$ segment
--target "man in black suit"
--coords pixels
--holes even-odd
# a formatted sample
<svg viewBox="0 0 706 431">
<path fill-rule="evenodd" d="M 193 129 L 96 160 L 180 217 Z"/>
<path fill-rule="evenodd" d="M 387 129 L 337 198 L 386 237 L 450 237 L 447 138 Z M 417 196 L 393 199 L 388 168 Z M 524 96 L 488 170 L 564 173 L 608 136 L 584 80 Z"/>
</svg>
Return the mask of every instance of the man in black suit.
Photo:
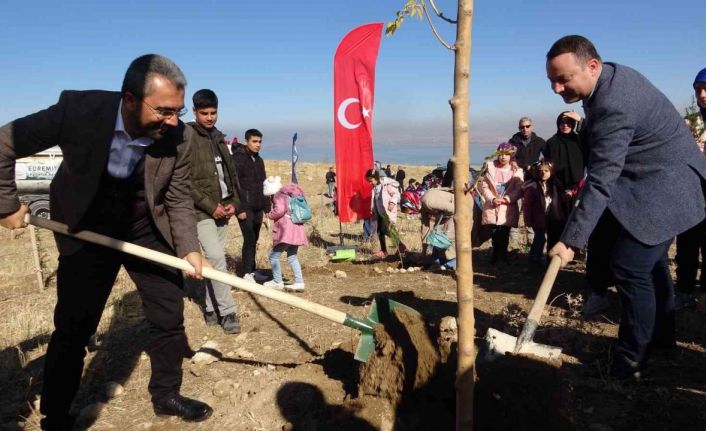
<svg viewBox="0 0 706 431">
<path fill-rule="evenodd" d="M 18 201 L 14 173 L 14 161 L 58 144 L 62 151 L 63 160 L 51 185 L 50 196 L 52 218 L 67 225 L 70 231 L 90 230 L 183 258 L 195 268 L 189 275 L 200 278 L 202 266 L 207 265 L 200 253 L 189 183 L 189 149 L 183 138 L 183 123 L 177 118 L 185 113 L 183 100 L 186 81 L 180 69 L 167 58 L 156 55 L 145 55 L 134 60 L 126 72 L 121 92 L 95 91 L 63 91 L 57 104 L 44 110 L 16 120 L 0 128 L 0 225 L 12 229 L 25 227 L 24 218 L 29 209 Z M 60 255 L 57 273 L 57 303 L 54 315 L 55 328 L 46 353 L 41 408 L 43 430 L 71 430 L 74 420 L 68 413 L 80 382 L 88 340 L 95 332 L 120 267 L 124 266 L 139 290 L 152 337 L 146 348 L 151 360 L 152 374 L 148 386 L 156 414 L 179 416 L 185 420 L 198 421 L 208 418 L 213 410 L 204 403 L 180 396 L 182 359 L 190 354 L 183 324 L 182 274 L 176 270 L 64 236 L 55 235 Z"/>
</svg>

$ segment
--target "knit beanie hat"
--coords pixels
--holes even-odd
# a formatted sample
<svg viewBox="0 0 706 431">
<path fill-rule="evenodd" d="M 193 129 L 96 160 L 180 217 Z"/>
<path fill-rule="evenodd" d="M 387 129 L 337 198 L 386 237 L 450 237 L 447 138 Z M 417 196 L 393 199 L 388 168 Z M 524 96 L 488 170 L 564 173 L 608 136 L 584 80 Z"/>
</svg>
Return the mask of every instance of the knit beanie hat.
<svg viewBox="0 0 706 431">
<path fill-rule="evenodd" d="M 706 68 L 705 68 L 698 72 L 694 81 L 694 84 L 704 82 L 706 82 Z"/>
<path fill-rule="evenodd" d="M 281 179 L 279 176 L 269 176 L 263 183 L 263 192 L 265 196 L 270 196 L 274 195 L 282 188 Z"/>
</svg>

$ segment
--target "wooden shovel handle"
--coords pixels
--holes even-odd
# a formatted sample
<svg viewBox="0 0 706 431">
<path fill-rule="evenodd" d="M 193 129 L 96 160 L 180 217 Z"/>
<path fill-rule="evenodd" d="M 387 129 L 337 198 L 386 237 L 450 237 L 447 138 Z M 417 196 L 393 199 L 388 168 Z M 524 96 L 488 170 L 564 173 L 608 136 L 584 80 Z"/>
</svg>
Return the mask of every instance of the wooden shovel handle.
<svg viewBox="0 0 706 431">
<path fill-rule="evenodd" d="M 527 319 L 533 321 L 539 324 L 543 311 L 556 278 L 561 266 L 561 258 L 558 256 L 553 256 L 550 261 L 548 268 L 542 281 L 531 309 Z"/>
<path fill-rule="evenodd" d="M 194 269 L 186 260 L 147 248 L 89 231 L 69 232 L 66 225 L 58 222 L 28 214 L 25 219 L 27 223 L 50 230 L 54 232 L 111 248 L 126 253 L 148 260 L 185 271 L 193 271 Z M 242 290 L 277 301 L 314 314 L 332 321 L 343 324 L 347 317 L 346 313 L 324 306 L 272 288 L 266 288 L 254 282 L 247 281 L 228 273 L 205 267 L 202 272 L 203 277 L 236 287 Z"/>
</svg>

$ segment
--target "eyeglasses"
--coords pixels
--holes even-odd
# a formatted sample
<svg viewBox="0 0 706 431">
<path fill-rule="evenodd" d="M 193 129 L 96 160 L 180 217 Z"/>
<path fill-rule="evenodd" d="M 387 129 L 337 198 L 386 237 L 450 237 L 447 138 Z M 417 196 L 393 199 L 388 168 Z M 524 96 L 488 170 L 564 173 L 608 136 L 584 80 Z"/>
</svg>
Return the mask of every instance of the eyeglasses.
<svg viewBox="0 0 706 431">
<path fill-rule="evenodd" d="M 175 109 L 156 108 L 152 106 L 143 100 L 141 101 L 152 110 L 156 115 L 165 119 L 168 119 L 174 116 L 181 117 L 185 115 L 188 111 L 186 107 L 181 107 L 183 108 L 177 110 Z"/>
<path fill-rule="evenodd" d="M 520 124 L 519 129 L 527 129 L 532 127 L 532 125 L 521 125 Z"/>
</svg>

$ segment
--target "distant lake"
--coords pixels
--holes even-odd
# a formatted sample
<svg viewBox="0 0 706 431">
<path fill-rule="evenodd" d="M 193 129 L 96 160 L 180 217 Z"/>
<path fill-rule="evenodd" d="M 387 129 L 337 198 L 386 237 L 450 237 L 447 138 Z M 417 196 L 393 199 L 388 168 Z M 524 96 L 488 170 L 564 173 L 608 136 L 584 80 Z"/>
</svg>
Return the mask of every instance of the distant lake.
<svg viewBox="0 0 706 431">
<path fill-rule="evenodd" d="M 452 154 L 452 145 L 431 144 L 427 146 L 410 146 L 378 144 L 373 147 L 375 161 L 379 160 L 383 165 L 392 164 L 394 169 L 398 165 L 445 165 Z M 332 163 L 336 160 L 333 146 L 308 146 L 304 144 L 296 143 L 300 162 L 325 163 Z M 283 146 L 277 143 L 270 146 L 265 143 L 261 151 L 261 155 L 264 159 L 281 160 L 291 160 L 291 146 Z M 483 162 L 485 157 L 493 153 L 496 148 L 495 144 L 472 144 L 470 147 L 471 165 L 480 166 Z"/>
</svg>

